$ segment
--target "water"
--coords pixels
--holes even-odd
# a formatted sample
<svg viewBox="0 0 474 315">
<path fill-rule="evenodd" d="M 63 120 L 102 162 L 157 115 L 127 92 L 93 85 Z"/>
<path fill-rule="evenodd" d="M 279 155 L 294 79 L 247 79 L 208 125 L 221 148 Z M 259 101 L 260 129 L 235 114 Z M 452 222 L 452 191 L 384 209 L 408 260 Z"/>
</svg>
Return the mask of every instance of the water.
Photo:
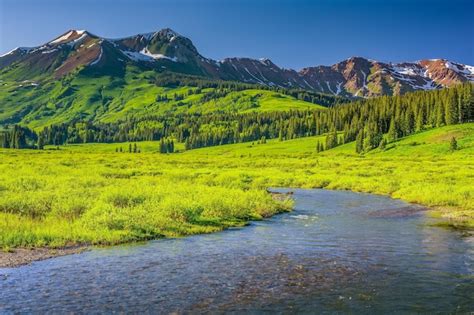
<svg viewBox="0 0 474 315">
<path fill-rule="evenodd" d="M 56 258 L 13 269 L 0 269 L 0 313 L 42 313 L 47 312 L 60 313 L 147 312 L 154 313 L 232 312 L 329 313 L 402 313 L 465 312 L 474 311 L 474 237 L 443 229 L 429 226 L 421 208 L 380 196 L 337 191 L 313 190 L 296 190 L 294 196 L 296 201 L 294 212 L 276 216 L 268 220 L 253 223 L 247 227 L 209 235 L 200 235 L 186 238 L 159 240 L 140 245 L 133 245 L 94 250 L 80 254 Z"/>
</svg>

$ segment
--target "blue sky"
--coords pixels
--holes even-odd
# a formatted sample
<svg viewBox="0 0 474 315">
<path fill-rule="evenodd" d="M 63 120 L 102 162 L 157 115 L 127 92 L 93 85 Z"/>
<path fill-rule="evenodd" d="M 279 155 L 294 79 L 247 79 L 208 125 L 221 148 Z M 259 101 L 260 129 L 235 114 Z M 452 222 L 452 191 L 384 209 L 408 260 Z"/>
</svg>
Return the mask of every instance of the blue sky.
<svg viewBox="0 0 474 315">
<path fill-rule="evenodd" d="M 86 29 L 95 34 L 111 38 L 158 30 L 165 27 L 169 27 L 191 39 L 203 56 L 218 59 L 235 56 L 259 58 L 266 56 L 282 67 L 299 69 L 306 66 L 325 64 L 329 65 L 352 56 L 360 56 L 383 61 L 410 61 L 426 58 L 443 58 L 474 65 L 474 4 L 473 0 L 411 0 L 363 0 L 359 1 L 339 0 L 306 1 L 302 0 L 233 0 L 171 0 L 167 1 L 149 0 L 0 0 L 0 55 L 18 46 L 36 46 L 48 41 L 69 29 Z"/>
</svg>

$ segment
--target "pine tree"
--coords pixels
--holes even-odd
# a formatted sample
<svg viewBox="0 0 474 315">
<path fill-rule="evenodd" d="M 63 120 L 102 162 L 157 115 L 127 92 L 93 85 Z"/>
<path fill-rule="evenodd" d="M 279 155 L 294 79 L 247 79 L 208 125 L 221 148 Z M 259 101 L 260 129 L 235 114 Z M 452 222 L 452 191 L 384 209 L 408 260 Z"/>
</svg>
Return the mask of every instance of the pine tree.
<svg viewBox="0 0 474 315">
<path fill-rule="evenodd" d="M 458 146 L 457 141 L 455 137 L 452 137 L 450 143 L 450 150 L 453 151 L 457 150 L 458 148 Z"/>
<path fill-rule="evenodd" d="M 454 89 L 449 89 L 448 96 L 446 100 L 445 117 L 445 121 L 447 125 L 449 125 L 454 124 L 459 122 L 458 106 L 456 94 Z"/>
<path fill-rule="evenodd" d="M 166 153 L 167 151 L 166 146 L 166 142 L 165 144 L 164 138 L 161 138 L 159 148 L 159 152 L 162 153 Z"/>
<path fill-rule="evenodd" d="M 138 144 L 134 143 L 133 148 L 133 153 L 137 153 L 137 145 Z"/>
<path fill-rule="evenodd" d="M 439 127 L 444 125 L 445 123 L 445 108 L 442 104 L 438 104 L 436 114 L 436 126 Z"/>
<path fill-rule="evenodd" d="M 163 153 L 173 153 L 174 151 L 174 144 L 173 140 L 167 140 L 166 143 L 166 148 L 164 149 L 167 151 Z"/>
<path fill-rule="evenodd" d="M 383 151 L 387 148 L 386 147 L 387 142 L 385 138 L 383 138 L 380 142 L 379 146 L 378 148 Z"/>
<path fill-rule="evenodd" d="M 362 153 L 363 151 L 364 135 L 364 131 L 361 129 L 357 135 L 356 138 L 356 152 L 358 153 Z"/>
<path fill-rule="evenodd" d="M 388 139 L 391 143 L 392 142 L 398 139 L 398 130 L 397 125 L 395 121 L 395 117 L 394 119 L 393 116 L 390 122 L 390 126 L 388 132 Z"/>
<path fill-rule="evenodd" d="M 335 128 L 334 128 L 332 132 L 328 133 L 326 137 L 326 149 L 330 149 L 335 147 L 338 145 L 337 132 Z"/>
<path fill-rule="evenodd" d="M 417 113 L 416 118 L 415 127 L 415 131 L 418 132 L 422 130 L 423 128 L 423 107 L 420 107 L 420 108 Z"/>
<path fill-rule="evenodd" d="M 364 137 L 363 146 L 364 151 L 368 151 L 375 148 L 379 146 L 380 142 L 382 139 L 382 135 L 380 131 L 379 131 L 376 123 L 370 122 L 369 122 L 365 129 Z"/>
<path fill-rule="evenodd" d="M 42 150 L 44 149 L 44 139 L 42 135 L 40 134 L 39 138 L 38 136 L 37 149 Z"/>
</svg>

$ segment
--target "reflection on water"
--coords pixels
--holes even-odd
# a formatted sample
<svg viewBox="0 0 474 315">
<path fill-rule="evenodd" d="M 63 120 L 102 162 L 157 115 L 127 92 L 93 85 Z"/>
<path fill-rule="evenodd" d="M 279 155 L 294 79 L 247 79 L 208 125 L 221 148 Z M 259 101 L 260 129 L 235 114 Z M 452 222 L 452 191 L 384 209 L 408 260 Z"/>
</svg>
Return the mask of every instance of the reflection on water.
<svg viewBox="0 0 474 315">
<path fill-rule="evenodd" d="M 177 239 L 159 240 L 140 245 L 93 250 L 82 254 L 57 258 L 14 269 L 0 269 L 0 312 L 76 312 L 83 313 L 117 311 L 139 312 L 145 310 L 158 313 L 183 312 L 258 312 L 263 311 L 331 313 L 441 312 L 466 312 L 474 310 L 473 237 L 463 237 L 454 232 L 428 226 L 422 208 L 380 196 L 323 190 L 296 190 L 293 196 L 296 200 L 294 212 L 277 216 L 241 229 L 233 229 L 220 233 Z"/>
</svg>

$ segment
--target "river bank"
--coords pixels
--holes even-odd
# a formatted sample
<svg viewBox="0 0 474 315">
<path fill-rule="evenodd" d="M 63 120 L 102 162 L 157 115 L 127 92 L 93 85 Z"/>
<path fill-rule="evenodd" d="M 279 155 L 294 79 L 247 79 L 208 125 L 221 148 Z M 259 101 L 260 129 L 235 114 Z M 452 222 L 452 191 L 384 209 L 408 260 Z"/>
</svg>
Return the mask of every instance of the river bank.
<svg viewBox="0 0 474 315">
<path fill-rule="evenodd" d="M 78 254 L 91 249 L 94 245 L 81 244 L 83 245 L 73 245 L 54 248 L 46 247 L 17 248 L 5 249 L 0 251 L 0 268 L 11 268 L 18 267 L 29 264 L 35 261 L 39 261 L 48 259 L 67 255 Z M 293 193 L 291 192 L 283 193 L 267 190 L 274 200 L 282 203 L 282 206 L 279 211 L 262 217 L 267 218 L 275 214 L 291 211 L 291 209 L 283 205 Z M 234 221 L 226 226 L 213 232 L 218 232 L 231 227 L 241 227 L 249 223 L 245 221 Z M 113 244 L 116 245 L 123 243 Z"/>
<path fill-rule="evenodd" d="M 81 253 L 91 248 L 87 246 L 68 246 L 70 247 L 54 248 L 16 248 L 9 250 L 0 251 L 0 268 L 8 268 L 17 267 L 29 264 L 35 261 L 39 261 L 62 256 L 76 254 Z"/>
<path fill-rule="evenodd" d="M 259 221 L 252 221 L 246 228 L 231 229 L 218 233 L 201 234 L 187 237 L 162 239 L 130 245 L 103 247 L 81 253 L 17 268 L 2 269 L 0 273 L 0 308 L 7 313 L 30 313 L 32 309 L 39 313 L 116 312 L 141 313 L 145 312 L 162 313 L 311 313 L 315 308 L 324 313 L 466 313 L 472 310 L 472 251 L 474 243 L 472 237 L 431 225 L 438 220 L 427 216 L 424 207 L 378 195 L 319 189 L 293 189 L 294 211 Z"/>
<path fill-rule="evenodd" d="M 78 254 L 91 249 L 94 245 L 81 244 L 83 245 L 75 245 L 52 248 L 48 247 L 14 248 L 0 251 L 0 268 L 14 268 L 29 264 L 33 262 L 68 255 Z M 448 220 L 442 216 L 443 210 L 434 208 L 423 207 L 422 205 L 417 205 L 413 204 L 399 209 L 390 210 L 382 209 L 368 213 L 368 216 L 374 217 L 385 218 L 404 217 L 420 213 L 424 213 L 428 216 L 439 219 L 441 220 L 433 225 L 443 228 L 447 228 L 455 230 L 460 230 L 467 235 L 471 235 L 472 227 L 464 222 L 463 218 L 454 217 Z M 282 192 L 272 188 L 266 190 L 276 202 L 284 202 L 293 196 L 293 190 Z M 228 226 L 213 232 L 219 232 L 228 228 L 235 227 L 241 227 L 249 223 L 247 222 L 236 222 Z M 268 218 L 276 214 L 292 210 L 287 208 L 282 208 L 282 211 L 274 213 L 263 218 Z M 118 243 L 109 246 L 119 245 L 125 243 Z"/>
</svg>

